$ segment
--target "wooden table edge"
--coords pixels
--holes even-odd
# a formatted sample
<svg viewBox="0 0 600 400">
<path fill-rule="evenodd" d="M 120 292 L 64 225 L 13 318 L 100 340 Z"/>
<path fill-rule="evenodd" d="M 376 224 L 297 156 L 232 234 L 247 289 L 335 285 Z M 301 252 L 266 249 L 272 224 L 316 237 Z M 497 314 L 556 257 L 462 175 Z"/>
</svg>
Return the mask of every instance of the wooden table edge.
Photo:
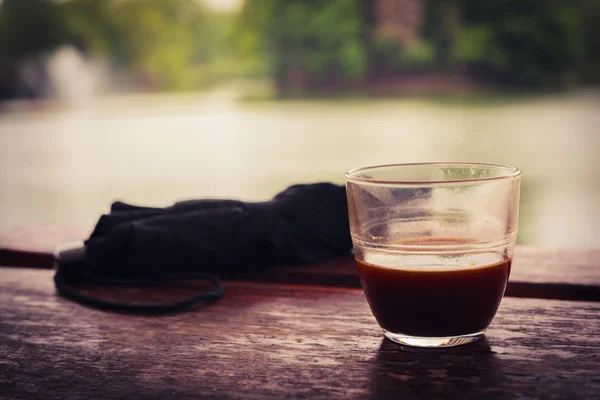
<svg viewBox="0 0 600 400">
<path fill-rule="evenodd" d="M 315 273 L 313 266 L 292 266 L 290 267 L 277 267 L 251 274 L 223 276 L 225 281 L 236 280 L 288 284 L 316 285 L 343 288 L 361 288 L 357 275 L 345 273 L 344 274 L 323 272 Z M 600 302 L 600 285 L 590 284 L 575 284 L 563 282 L 539 282 L 509 281 L 505 295 L 511 297 Z M 54 257 L 52 253 L 26 251 L 0 248 L 0 266 L 45 269 L 52 269 L 54 265 Z M 324 266 L 328 262 L 318 263 Z"/>
</svg>

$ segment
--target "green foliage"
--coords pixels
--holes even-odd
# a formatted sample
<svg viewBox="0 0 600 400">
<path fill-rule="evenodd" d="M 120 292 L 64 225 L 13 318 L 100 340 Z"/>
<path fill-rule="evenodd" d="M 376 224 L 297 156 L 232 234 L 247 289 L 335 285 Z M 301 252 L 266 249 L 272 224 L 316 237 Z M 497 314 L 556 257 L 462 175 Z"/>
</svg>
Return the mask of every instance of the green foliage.
<svg viewBox="0 0 600 400">
<path fill-rule="evenodd" d="M 267 48 L 267 43 L 269 42 L 268 35 L 265 25 L 270 19 L 276 17 L 273 15 L 274 7 L 274 0 L 246 0 L 235 25 L 236 51 L 238 58 L 246 70 L 252 75 L 271 75 L 273 72 L 271 64 L 268 60 L 269 52 Z"/>
<path fill-rule="evenodd" d="M 204 10 L 200 0 L 3 0 L 0 11 L 0 96 L 5 95 L 25 61 L 50 52 L 64 44 L 73 44 L 92 56 L 104 58 L 134 80 L 146 82 L 148 88 L 160 90 L 195 89 L 207 83 L 243 74 L 274 77 L 283 93 L 298 85 L 310 90 L 332 82 L 352 85 L 380 72 L 401 74 L 405 70 L 458 71 L 463 65 L 498 74 L 524 86 L 567 86 L 577 81 L 600 82 L 600 1 L 589 0 L 422 0 L 423 14 L 421 38 L 406 46 L 393 39 L 377 37 L 376 0 L 246 0 L 239 15 L 212 14 Z"/>
<path fill-rule="evenodd" d="M 477 0 L 423 0 L 424 16 L 422 27 L 422 39 L 404 47 L 395 40 L 375 37 L 371 51 L 365 38 L 370 26 L 357 1 L 349 0 L 329 1 L 307 0 L 247 0 L 241 13 L 237 44 L 239 53 L 250 67 L 275 77 L 281 84 L 293 70 L 307 71 L 309 79 L 318 81 L 335 70 L 346 79 L 360 79 L 368 74 L 368 61 L 375 67 L 383 63 L 399 73 L 407 69 L 452 69 L 457 66 L 482 66 L 525 86 L 562 86 L 572 82 L 578 71 L 590 71 L 590 62 L 598 52 L 591 49 L 596 27 L 590 23 L 583 25 L 585 7 L 598 15 L 600 7 L 592 6 L 593 0 Z M 376 62 L 367 59 L 367 54 L 375 55 Z"/>
<path fill-rule="evenodd" d="M 63 12 L 65 16 L 65 26 L 69 34 L 68 41 L 76 44 L 88 52 L 96 55 L 100 54 L 106 56 L 115 56 L 120 50 L 120 58 L 124 57 L 121 41 L 119 36 L 118 25 L 115 20 L 117 13 L 111 1 L 93 0 L 73 0 L 64 4 L 63 8 Z"/>
<path fill-rule="evenodd" d="M 422 29 L 421 33 L 424 39 L 430 42 L 433 48 L 433 65 L 438 68 L 442 69 L 446 69 L 452 66 L 454 60 L 452 56 L 452 48 L 461 31 L 461 20 L 463 16 L 461 14 L 461 4 L 475 0 L 420 0 L 423 2 L 424 10 Z"/>
<path fill-rule="evenodd" d="M 525 86 L 563 86 L 569 84 L 579 71 L 585 70 L 594 54 L 598 54 L 597 47 L 590 43 L 599 36 L 600 6 L 597 0 L 468 0 L 464 1 L 424 0 L 425 16 L 422 35 L 434 43 L 436 64 L 441 67 L 454 65 L 471 66 L 482 66 Z M 459 9 L 460 18 L 452 20 L 452 13 L 447 12 L 452 4 Z"/>
<path fill-rule="evenodd" d="M 15 71 L 24 59 L 50 52 L 60 45 L 71 44 L 96 57 L 104 58 L 127 75 L 132 82 L 144 82 L 145 87 L 157 90 L 184 90 L 195 89 L 211 81 L 238 73 L 233 57 L 234 43 L 234 16 L 207 13 L 199 0 L 73 0 L 62 2 L 43 0 L 5 0 L 0 9 L 0 57 L 4 61 L 0 71 L 0 84 L 8 79 L 8 74 L 2 74 L 2 67 Z"/>
<path fill-rule="evenodd" d="M 393 39 L 383 37 L 379 38 L 375 41 L 375 50 L 380 57 L 395 71 L 400 72 L 404 70 L 423 69 L 429 69 L 434 63 L 434 48 L 431 42 L 423 39 L 416 41 L 408 46 L 403 46 Z"/>
<path fill-rule="evenodd" d="M 42 0 L 32 0 L 28 1 L 18 0 L 4 0 L 0 8 L 0 86 L 7 80 L 11 80 L 18 66 L 36 54 L 54 49 L 61 44 L 65 36 L 64 17 L 55 4 Z"/>
<path fill-rule="evenodd" d="M 180 90 L 198 87 L 200 79 L 197 66 L 207 59 L 208 48 L 204 45 L 207 34 L 204 12 L 195 0 L 171 0 L 167 1 L 131 0 L 112 1 L 100 0 L 73 0 L 65 5 L 69 16 L 69 28 L 74 38 L 95 54 L 101 54 L 126 68 L 136 75 L 140 75 L 154 88 L 160 90 Z"/>
<path fill-rule="evenodd" d="M 364 27 L 357 0 L 320 1 L 316 0 L 247 0 L 241 13 L 238 45 L 242 56 L 257 50 L 267 61 L 269 71 L 282 81 L 290 71 L 297 70 L 307 71 L 310 79 L 320 79 L 332 72 L 350 80 L 360 78 L 366 73 L 366 56 L 362 37 Z"/>
<path fill-rule="evenodd" d="M 19 70 L 24 63 L 31 61 L 38 54 L 50 51 L 60 46 L 64 41 L 66 35 L 65 18 L 58 5 L 44 0 L 4 0 L 0 6 L 0 98 L 16 96 Z"/>
<path fill-rule="evenodd" d="M 583 44 L 585 54 L 579 65 L 578 69 L 583 81 L 596 84 L 600 83 L 600 1 L 596 0 L 579 0 L 582 4 L 582 27 L 584 39 Z"/>
<path fill-rule="evenodd" d="M 454 48 L 454 58 L 460 63 L 487 63 L 498 69 L 503 69 L 508 67 L 509 60 L 509 56 L 496 42 L 493 31 L 488 27 L 484 25 L 474 25 L 465 28 L 459 36 Z"/>
<path fill-rule="evenodd" d="M 420 40 L 407 47 L 403 56 L 403 61 L 406 65 L 413 66 L 425 67 L 431 65 L 434 59 L 434 50 L 433 45 L 428 41 L 424 40 Z"/>
<path fill-rule="evenodd" d="M 205 49 L 198 45 L 204 36 L 201 11 L 192 1 L 182 0 L 172 0 L 168 2 L 149 2 L 142 0 L 132 0 L 115 4 L 117 11 L 115 18 L 119 27 L 120 36 L 123 41 L 125 61 L 136 70 L 141 72 L 159 89 L 181 89 L 197 87 L 198 83 L 198 75 L 194 69 L 195 63 L 203 59 Z M 127 23 L 136 20 L 135 24 Z"/>
<path fill-rule="evenodd" d="M 581 8 L 577 1 L 555 0 L 542 1 L 536 0 L 482 0 L 463 2 L 464 27 L 453 47 L 453 57 L 457 62 L 484 64 L 512 75 L 520 84 L 553 86 L 563 84 L 570 74 L 574 72 L 584 53 L 581 23 Z"/>
<path fill-rule="evenodd" d="M 61 43 L 65 34 L 64 17 L 59 8 L 56 4 L 43 0 L 4 0 L 0 8 L 0 53 L 3 57 L 23 59 L 33 54 L 53 49 Z"/>
</svg>

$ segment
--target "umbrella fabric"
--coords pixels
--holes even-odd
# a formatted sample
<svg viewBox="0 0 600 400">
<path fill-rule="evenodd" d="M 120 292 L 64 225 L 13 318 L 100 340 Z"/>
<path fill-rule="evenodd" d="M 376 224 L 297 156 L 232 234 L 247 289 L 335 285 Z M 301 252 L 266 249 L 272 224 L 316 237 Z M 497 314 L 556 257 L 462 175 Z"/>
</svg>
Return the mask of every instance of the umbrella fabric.
<svg viewBox="0 0 600 400">
<path fill-rule="evenodd" d="M 60 256 L 55 280 L 59 293 L 74 300 L 105 308 L 124 311 L 167 312 L 181 310 L 199 301 L 219 298 L 223 292 L 222 282 L 215 276 L 241 272 L 251 272 L 271 266 L 314 262 L 349 253 L 352 245 L 349 233 L 345 187 L 327 183 L 293 185 L 266 202 L 245 202 L 233 200 L 215 200 L 207 199 L 183 201 L 166 208 L 139 207 L 119 202 L 113 204 L 110 213 L 101 217 L 78 259 L 61 262 Z M 128 305 L 107 302 L 84 295 L 72 287 L 72 283 L 83 282 L 95 284 L 138 284 L 159 282 L 172 279 L 205 279 L 215 284 L 215 290 L 199 294 L 195 300 L 184 304 L 147 306 Z"/>
</svg>

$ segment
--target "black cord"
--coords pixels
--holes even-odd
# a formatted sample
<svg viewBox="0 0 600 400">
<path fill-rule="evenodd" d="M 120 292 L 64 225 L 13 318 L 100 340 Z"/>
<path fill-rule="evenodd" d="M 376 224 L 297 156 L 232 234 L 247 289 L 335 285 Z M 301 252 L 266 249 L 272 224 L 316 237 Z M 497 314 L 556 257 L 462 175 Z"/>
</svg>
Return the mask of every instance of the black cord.
<svg viewBox="0 0 600 400">
<path fill-rule="evenodd" d="M 54 278 L 55 285 L 60 295 L 74 301 L 97 308 L 111 311 L 144 314 L 170 314 L 183 311 L 201 302 L 218 300 L 223 296 L 224 288 L 222 281 L 217 277 L 210 274 L 197 272 L 181 274 L 176 274 L 158 278 L 140 280 L 124 279 L 109 279 L 101 277 L 91 276 L 86 275 L 84 280 L 98 284 L 119 285 L 135 285 L 140 286 L 144 285 L 162 283 L 175 280 L 201 280 L 209 282 L 214 285 L 215 289 L 211 291 L 199 293 L 185 300 L 168 304 L 144 304 L 142 305 L 109 301 L 84 294 L 68 285 L 65 281 L 65 266 L 59 261 L 57 261 L 57 269 Z"/>
</svg>

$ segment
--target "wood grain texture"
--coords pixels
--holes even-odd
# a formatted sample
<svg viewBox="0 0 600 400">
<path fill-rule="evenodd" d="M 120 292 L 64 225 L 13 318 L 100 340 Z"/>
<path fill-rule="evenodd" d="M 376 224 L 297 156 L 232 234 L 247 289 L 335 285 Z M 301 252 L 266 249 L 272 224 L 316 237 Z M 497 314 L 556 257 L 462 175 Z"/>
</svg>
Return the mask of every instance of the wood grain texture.
<svg viewBox="0 0 600 400">
<path fill-rule="evenodd" d="M 0 249 L 46 254 L 52 254 L 56 247 L 65 243 L 83 240 L 89 236 L 92 230 L 89 226 L 72 225 L 68 224 L 63 225 L 59 224 L 40 224 L 36 225 L 31 225 L 19 226 L 0 232 Z"/>
<path fill-rule="evenodd" d="M 510 278 L 506 293 L 510 297 L 518 297 L 569 300 L 588 301 L 600 301 L 600 250 L 580 249 L 563 249 L 559 250 L 545 249 L 528 246 L 516 246 Z M 259 274 L 239 276 L 233 278 L 246 280 L 285 283 L 299 283 L 360 288 L 360 284 L 356 271 L 356 266 L 353 258 L 349 256 L 310 265 L 289 266 L 274 268 Z"/>
<path fill-rule="evenodd" d="M 600 286 L 600 249 L 547 249 L 531 246 L 518 245 L 515 251 L 511 280 L 517 282 Z M 52 253 L 57 246 L 70 242 L 85 239 L 91 231 L 89 227 L 66 225 L 30 225 L 0 233 L 0 265 L 51 268 L 53 260 Z M 351 287 L 358 287 L 353 259 L 349 256 L 309 266 L 287 266 L 272 273 L 273 277 L 279 276 L 283 279 L 292 282 L 297 279 L 286 279 L 286 277 L 303 277 L 307 280 L 326 280 L 328 284 L 334 284 Z"/>
<path fill-rule="evenodd" d="M 600 304 L 592 303 L 506 298 L 485 339 L 466 346 L 442 350 L 407 350 L 384 339 L 371 314 L 361 291 L 353 289 L 258 283 L 230 283 L 222 301 L 181 314 L 165 317 L 143 317 L 106 313 L 86 308 L 56 297 L 50 271 L 6 268 L 0 271 L 0 397 L 8 399 L 39 398 L 81 399 L 96 398 L 155 398 L 159 399 L 224 398 L 278 399 L 283 398 L 475 398 L 596 398 L 600 392 Z"/>
<path fill-rule="evenodd" d="M 510 297 L 521 297 L 589 301 L 600 301 L 600 250 L 573 249 L 569 250 L 544 249 L 528 246 L 517 246 L 510 280 L 506 295 Z M 89 229 L 76 226 L 42 226 L 22 227 L 0 235 L 0 265 L 45 268 L 51 268 L 54 261 L 52 253 L 55 247 L 70 241 L 85 238 L 89 233 Z M 225 276 L 226 279 L 247 280 L 267 282 L 315 284 L 343 287 L 360 287 L 353 258 L 349 256 L 311 265 L 300 265 L 275 267 L 263 272 L 233 276 Z"/>
<path fill-rule="evenodd" d="M 531 246 L 518 245 L 515 249 L 510 281 L 517 282 L 574 285 L 600 286 L 600 250 L 590 249 L 548 249 Z M 291 277 L 295 275 L 299 278 L 304 276 L 313 283 L 318 283 L 322 278 L 327 285 L 334 285 L 339 282 L 348 287 L 360 287 L 356 274 L 356 267 L 353 258 L 349 256 L 307 266 L 290 266 L 277 271 L 283 280 L 285 276 Z M 286 279 L 292 281 L 295 279 Z"/>
<path fill-rule="evenodd" d="M 0 233 L 0 265 L 5 265 L 25 267 L 48 268 L 52 268 L 54 260 L 53 252 L 58 246 L 73 242 L 81 241 L 88 237 L 91 232 L 91 228 L 77 225 L 43 224 L 41 225 L 32 225 L 20 226 L 1 232 Z"/>
</svg>

